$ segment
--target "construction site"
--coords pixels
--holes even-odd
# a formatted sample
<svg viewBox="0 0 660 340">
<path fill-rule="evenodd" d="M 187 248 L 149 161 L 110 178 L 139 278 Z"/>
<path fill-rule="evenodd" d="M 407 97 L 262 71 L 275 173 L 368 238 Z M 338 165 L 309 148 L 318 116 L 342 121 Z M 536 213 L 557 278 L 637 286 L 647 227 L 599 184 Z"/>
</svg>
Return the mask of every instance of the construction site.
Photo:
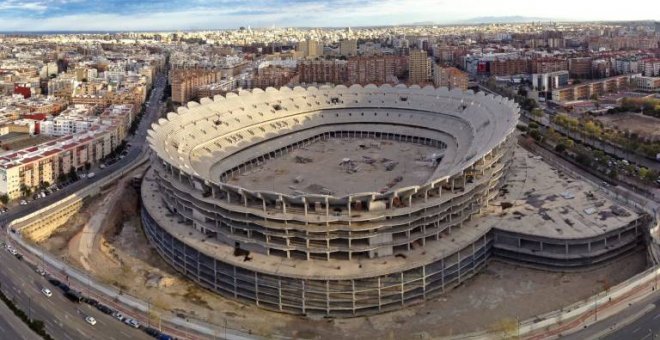
<svg viewBox="0 0 660 340">
<path fill-rule="evenodd" d="M 386 192 L 390 190 L 420 184 L 429 178 L 442 155 L 442 150 L 424 145 L 388 140 L 361 139 L 336 139 L 318 140 L 301 148 L 296 149 L 285 155 L 274 159 L 233 178 L 228 182 L 252 190 L 266 190 L 294 194 L 322 194 L 344 196 L 352 193 L 367 192 Z"/>
<path fill-rule="evenodd" d="M 623 281 L 646 268 L 646 257 L 641 245 L 606 263 L 577 271 L 562 272 L 528 268 L 494 256 L 481 271 L 458 287 L 441 296 L 401 310 L 362 317 L 339 319 L 306 318 L 304 324 L 298 316 L 267 311 L 258 307 L 225 298 L 200 286 L 179 273 L 164 260 L 148 242 L 138 215 L 140 207 L 138 191 L 129 176 L 116 185 L 105 189 L 102 195 L 86 201 L 81 211 L 42 244 L 50 252 L 81 268 L 86 268 L 92 277 L 121 288 L 125 293 L 151 301 L 154 307 L 152 317 L 165 313 L 197 318 L 216 325 L 221 329 L 224 325 L 260 336 L 283 336 L 308 339 L 326 338 L 333 336 L 355 339 L 369 337 L 397 339 L 408 338 L 412 335 L 425 339 L 483 330 L 501 331 L 515 326 L 515 319 L 526 319 L 549 312 L 583 299 Z M 582 202 L 603 203 L 603 211 L 607 211 L 611 202 L 599 195 L 597 190 L 554 169 L 521 149 L 516 148 L 511 166 L 511 179 L 494 204 L 511 203 L 511 207 L 503 210 L 499 207 L 490 209 L 483 218 L 479 218 L 480 223 L 499 224 L 513 218 L 519 225 L 536 223 L 524 218 L 536 218 L 537 213 L 525 212 L 538 196 L 544 197 L 558 193 L 557 199 L 544 201 L 557 207 L 546 206 L 546 213 L 552 216 L 566 204 L 577 204 L 575 209 L 580 211 Z M 577 195 L 578 190 L 592 191 L 596 201 Z M 89 248 L 81 247 L 84 234 L 94 241 Z M 576 198 L 564 199 L 558 194 L 569 190 L 576 194 Z M 133 174 L 141 174 L 143 168 Z"/>
</svg>

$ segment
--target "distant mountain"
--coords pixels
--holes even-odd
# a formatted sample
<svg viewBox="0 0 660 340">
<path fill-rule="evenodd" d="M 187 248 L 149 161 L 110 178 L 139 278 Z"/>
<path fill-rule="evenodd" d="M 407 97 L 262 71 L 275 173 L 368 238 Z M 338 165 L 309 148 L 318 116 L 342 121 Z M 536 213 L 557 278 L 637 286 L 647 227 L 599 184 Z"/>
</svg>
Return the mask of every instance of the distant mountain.
<svg viewBox="0 0 660 340">
<path fill-rule="evenodd" d="M 554 19 L 548 18 L 535 17 L 515 16 L 509 16 L 495 17 L 490 16 L 486 17 L 477 17 L 464 20 L 457 21 L 456 24 L 485 24 L 508 23 L 521 23 L 537 21 L 551 21 Z"/>
</svg>

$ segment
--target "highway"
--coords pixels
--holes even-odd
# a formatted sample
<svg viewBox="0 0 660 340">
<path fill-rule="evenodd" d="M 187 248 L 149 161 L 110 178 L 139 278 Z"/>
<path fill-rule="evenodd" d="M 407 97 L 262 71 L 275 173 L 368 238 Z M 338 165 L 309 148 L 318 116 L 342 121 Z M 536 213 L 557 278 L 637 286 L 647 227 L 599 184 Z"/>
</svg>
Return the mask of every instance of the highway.
<svg viewBox="0 0 660 340">
<path fill-rule="evenodd" d="M 0 274 L 1 289 L 9 298 L 14 300 L 18 307 L 35 319 L 43 320 L 48 333 L 56 339 L 150 339 L 148 335 L 140 330 L 132 328 L 86 304 L 76 304 L 65 298 L 62 291 L 51 284 L 24 261 L 18 259 L 2 247 L 0 251 L 0 261 L 3 265 Z M 145 148 L 147 132 L 152 122 L 159 118 L 163 108 L 161 101 L 166 83 L 166 79 L 162 74 L 157 80 L 148 100 L 148 104 L 135 135 L 128 137 L 126 142 L 131 144 L 125 157 L 103 169 L 97 168 L 90 170 L 96 173 L 95 178 L 81 179 L 43 198 L 30 202 L 26 205 L 16 205 L 0 217 L 1 230 L 0 239 L 8 241 L 6 226 L 8 222 L 54 203 L 97 181 L 122 169 L 140 156 Z M 16 333 L 24 334 L 26 339 L 34 339 L 33 335 L 38 338 L 36 333 L 29 331 L 28 327 L 9 310 L 4 303 L 0 303 L 4 307 L 0 311 L 0 339 L 20 339 L 22 336 L 11 336 Z M 93 327 L 84 320 L 87 315 L 93 316 L 98 322 Z M 40 290 L 45 287 L 52 291 L 52 297 L 46 297 Z M 22 326 L 15 325 L 18 321 Z"/>
<path fill-rule="evenodd" d="M 44 321 L 47 333 L 57 339 L 65 339 L 69 340 L 80 339 L 149 339 L 148 335 L 140 330 L 124 325 L 119 321 L 89 305 L 84 303 L 75 303 L 68 300 L 60 289 L 48 282 L 45 276 L 41 276 L 28 264 L 14 256 L 5 249 L 0 249 L 0 261 L 3 265 L 3 269 L 0 273 L 0 278 L 3 293 L 32 318 Z M 92 326 L 85 321 L 85 316 L 93 316 L 97 321 L 96 325 Z M 52 296 L 48 297 L 41 292 L 44 287 L 51 290 Z"/>
<path fill-rule="evenodd" d="M 42 338 L 35 333 L 7 307 L 4 303 L 0 302 L 0 339 L 12 339 L 35 340 Z"/>
</svg>

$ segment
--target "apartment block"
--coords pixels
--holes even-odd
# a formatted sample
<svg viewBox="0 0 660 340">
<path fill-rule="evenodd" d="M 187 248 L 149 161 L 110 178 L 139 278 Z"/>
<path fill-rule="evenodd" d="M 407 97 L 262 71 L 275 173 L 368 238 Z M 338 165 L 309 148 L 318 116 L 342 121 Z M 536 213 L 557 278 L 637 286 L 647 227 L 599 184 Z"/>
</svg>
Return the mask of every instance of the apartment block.
<svg viewBox="0 0 660 340">
<path fill-rule="evenodd" d="M 422 84 L 428 82 L 431 78 L 431 62 L 426 51 L 422 50 L 412 50 L 409 55 L 409 59 L 408 63 L 409 67 L 409 78 L 408 80 L 410 84 Z"/>
<path fill-rule="evenodd" d="M 609 93 L 615 92 L 628 87 L 631 81 L 631 75 L 622 75 L 589 82 L 552 90 L 552 100 L 556 102 L 562 102 L 580 100 L 586 100 L 592 98 L 594 95 L 599 96 Z"/>
<path fill-rule="evenodd" d="M 434 79 L 434 83 L 436 87 L 446 87 L 450 89 L 456 89 L 467 90 L 469 78 L 467 73 L 461 71 L 454 67 L 443 67 L 438 64 L 435 64 L 433 73 Z"/>
<path fill-rule="evenodd" d="M 325 83 L 342 84 L 347 81 L 347 70 L 348 62 L 343 60 L 306 60 L 300 62 L 298 65 L 299 81 L 306 84 L 317 83 L 321 84 Z"/>
<path fill-rule="evenodd" d="M 350 58 L 347 63 L 347 80 L 349 84 L 360 84 L 365 85 L 370 83 L 379 84 L 389 83 L 393 84 L 397 83 L 399 78 L 405 75 L 408 70 L 408 58 L 401 56 L 379 55 L 381 56 L 370 56 Z"/>
</svg>

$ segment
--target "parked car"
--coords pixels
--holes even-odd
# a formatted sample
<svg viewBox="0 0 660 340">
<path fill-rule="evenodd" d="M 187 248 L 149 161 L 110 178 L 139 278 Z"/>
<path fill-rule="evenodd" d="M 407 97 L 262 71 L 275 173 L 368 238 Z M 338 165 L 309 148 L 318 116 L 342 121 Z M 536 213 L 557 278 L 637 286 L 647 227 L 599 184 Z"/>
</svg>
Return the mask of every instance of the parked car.
<svg viewBox="0 0 660 340">
<path fill-rule="evenodd" d="M 115 311 L 111 308 L 107 306 L 100 303 L 99 302 L 96 306 L 97 309 L 102 312 L 106 314 L 111 315 L 115 313 Z"/>
<path fill-rule="evenodd" d="M 113 313 L 113 315 L 116 319 L 120 321 L 124 321 L 125 317 L 120 312 L 117 312 Z"/>
<path fill-rule="evenodd" d="M 148 327 L 143 330 L 147 333 L 147 334 L 153 337 L 157 337 L 161 335 L 161 332 L 154 328 Z"/>
<path fill-rule="evenodd" d="M 130 326 L 135 328 L 139 328 L 140 325 L 139 322 L 131 318 L 127 318 L 123 320 L 124 323 Z"/>
<path fill-rule="evenodd" d="M 65 293 L 65 297 L 66 297 L 71 301 L 75 303 L 80 303 L 82 299 L 82 295 L 78 292 L 74 290 L 70 289 L 68 289 Z"/>
<path fill-rule="evenodd" d="M 59 287 L 61 283 L 60 281 L 54 278 L 49 278 L 48 281 L 55 286 Z"/>
</svg>

